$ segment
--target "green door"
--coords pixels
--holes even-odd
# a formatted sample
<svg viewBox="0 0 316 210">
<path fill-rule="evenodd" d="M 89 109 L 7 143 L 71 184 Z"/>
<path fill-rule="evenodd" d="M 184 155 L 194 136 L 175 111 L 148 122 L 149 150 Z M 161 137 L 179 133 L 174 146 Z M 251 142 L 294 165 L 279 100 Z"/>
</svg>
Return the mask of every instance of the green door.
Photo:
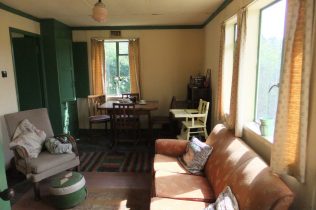
<svg viewBox="0 0 316 210">
<path fill-rule="evenodd" d="M 7 189 L 7 183 L 5 171 L 4 161 L 4 157 L 2 144 L 0 141 L 0 192 L 1 192 L 6 189 Z M 9 210 L 11 209 L 9 201 L 3 201 L 0 197 L 0 209 L 3 210 Z"/>
<path fill-rule="evenodd" d="M 17 90 L 18 94 L 19 106 L 20 111 L 44 107 L 44 98 L 42 81 L 41 72 L 40 51 L 37 37 L 24 36 L 19 38 L 12 38 L 13 47 L 16 78 Z"/>
</svg>

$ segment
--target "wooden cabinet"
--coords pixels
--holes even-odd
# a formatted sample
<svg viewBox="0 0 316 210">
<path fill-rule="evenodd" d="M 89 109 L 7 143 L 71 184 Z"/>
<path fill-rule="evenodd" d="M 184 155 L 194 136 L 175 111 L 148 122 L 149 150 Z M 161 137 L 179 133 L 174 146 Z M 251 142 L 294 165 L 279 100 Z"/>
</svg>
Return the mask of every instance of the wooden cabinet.
<svg viewBox="0 0 316 210">
<path fill-rule="evenodd" d="M 77 106 L 73 105 L 76 101 L 73 58 L 72 51 L 72 32 L 69 27 L 53 19 L 45 19 L 41 21 L 41 32 L 43 47 L 43 52 L 45 63 L 45 72 L 48 108 L 51 122 L 55 133 L 59 133 L 68 132 L 74 135 L 78 124 L 76 119 L 77 117 Z"/>
<path fill-rule="evenodd" d="M 197 108 L 199 104 L 199 100 L 202 99 L 206 101 L 210 101 L 211 99 L 210 95 L 210 91 L 209 87 L 205 88 L 191 87 L 193 86 L 189 85 L 187 87 L 187 99 L 189 103 L 190 108 Z"/>
</svg>

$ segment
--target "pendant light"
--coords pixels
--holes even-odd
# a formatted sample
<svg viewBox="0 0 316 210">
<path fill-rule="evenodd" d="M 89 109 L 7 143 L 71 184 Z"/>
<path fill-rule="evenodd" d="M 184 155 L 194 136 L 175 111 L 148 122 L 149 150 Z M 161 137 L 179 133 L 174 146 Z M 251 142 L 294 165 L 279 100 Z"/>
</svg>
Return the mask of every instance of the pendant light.
<svg viewBox="0 0 316 210">
<path fill-rule="evenodd" d="M 107 18 L 108 12 L 104 3 L 100 0 L 98 0 L 98 1 L 94 6 L 92 15 L 93 19 L 97 21 L 98 22 L 105 22 Z"/>
</svg>

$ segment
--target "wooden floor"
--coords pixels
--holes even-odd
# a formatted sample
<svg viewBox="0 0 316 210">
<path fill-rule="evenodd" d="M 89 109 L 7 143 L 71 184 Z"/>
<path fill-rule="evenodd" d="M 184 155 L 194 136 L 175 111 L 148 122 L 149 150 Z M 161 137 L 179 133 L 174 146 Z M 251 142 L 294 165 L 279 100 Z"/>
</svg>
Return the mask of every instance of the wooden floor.
<svg viewBox="0 0 316 210">
<path fill-rule="evenodd" d="M 106 191 L 110 193 L 110 195 L 112 190 L 114 195 L 116 193 L 119 191 L 126 194 L 130 194 L 134 192 L 142 192 L 142 195 L 134 195 L 121 199 L 122 204 L 118 204 L 114 207 L 109 205 L 105 202 L 102 204 L 100 204 L 100 200 L 98 201 L 90 201 L 89 207 L 84 207 L 87 205 L 80 205 L 74 209 L 91 209 L 117 210 L 121 209 L 140 210 L 144 209 L 145 210 L 149 209 L 150 195 L 151 178 L 150 173 L 116 173 L 112 172 L 108 173 L 104 172 L 100 173 L 92 172 L 84 172 L 83 174 L 86 180 L 88 191 L 93 192 L 102 192 Z M 49 180 L 45 182 L 41 183 L 41 189 L 42 201 L 34 201 L 33 197 L 33 193 L 32 188 L 20 198 L 12 207 L 13 210 L 51 210 L 55 209 L 50 202 L 47 187 Z M 132 204 L 139 201 L 138 200 L 142 200 L 142 207 L 133 207 L 128 208 L 126 203 L 132 203 L 130 206 L 136 206 L 141 204 Z M 114 201 L 117 198 L 113 198 Z M 96 204 L 92 203 L 96 202 Z M 136 191 L 141 190 L 143 191 Z M 95 206 L 96 208 L 92 207 Z"/>
</svg>

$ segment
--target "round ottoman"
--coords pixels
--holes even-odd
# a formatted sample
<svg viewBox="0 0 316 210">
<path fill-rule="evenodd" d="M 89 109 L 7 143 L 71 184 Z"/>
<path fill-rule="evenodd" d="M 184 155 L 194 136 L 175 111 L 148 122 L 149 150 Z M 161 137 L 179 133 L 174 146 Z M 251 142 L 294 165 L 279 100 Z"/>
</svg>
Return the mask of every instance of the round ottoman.
<svg viewBox="0 0 316 210">
<path fill-rule="evenodd" d="M 84 178 L 83 175 L 77 172 L 70 172 L 63 175 L 53 179 L 50 184 L 49 190 L 52 200 L 53 203 L 57 208 L 62 209 L 72 208 L 73 207 L 84 201 L 87 195 L 87 191 L 85 183 L 86 183 Z"/>
</svg>

